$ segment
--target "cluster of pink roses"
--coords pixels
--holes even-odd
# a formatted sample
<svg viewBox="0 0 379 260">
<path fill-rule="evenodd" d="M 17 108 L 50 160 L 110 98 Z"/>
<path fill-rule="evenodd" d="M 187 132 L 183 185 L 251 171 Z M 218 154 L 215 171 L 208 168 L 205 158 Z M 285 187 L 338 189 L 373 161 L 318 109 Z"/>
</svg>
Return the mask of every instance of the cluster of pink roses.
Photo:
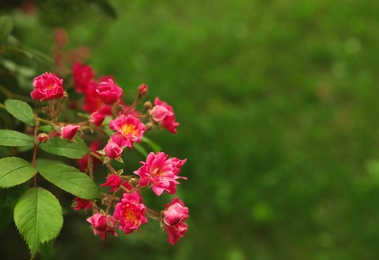
<svg viewBox="0 0 379 260">
<path fill-rule="evenodd" d="M 163 127 L 172 133 L 176 133 L 178 125 L 172 107 L 157 97 L 154 101 L 154 105 L 147 101 L 144 106 L 145 110 L 141 113 L 136 111 L 137 102 L 147 95 L 148 89 L 147 85 L 143 84 L 138 87 L 138 94 L 131 107 L 125 104 L 123 98 L 123 91 L 111 76 L 96 78 L 91 66 L 75 63 L 73 67 L 73 87 L 76 92 L 84 95 L 82 109 L 89 113 L 88 121 L 73 123 L 61 122 L 58 116 L 61 109 L 68 102 L 62 102 L 69 96 L 63 87 L 63 80 L 52 73 L 44 73 L 33 80 L 34 90 L 30 93 L 33 99 L 43 101 L 51 101 L 45 111 L 50 117 L 53 130 L 49 133 L 41 133 L 37 136 L 40 142 L 49 142 L 50 138 L 60 137 L 75 142 L 75 136 L 88 137 L 88 128 L 93 132 L 104 133 L 107 126 L 113 132 L 104 145 L 99 139 L 88 143 L 91 152 L 78 161 L 79 168 L 94 178 L 93 172 L 101 162 L 107 167 L 109 172 L 105 183 L 99 185 L 110 187 L 109 193 L 102 193 L 101 203 L 80 198 L 75 198 L 73 204 L 74 210 L 92 210 L 93 214 L 87 220 L 92 226 L 94 233 L 104 239 L 109 235 L 117 236 L 117 228 L 121 230 L 126 234 L 137 231 L 140 225 L 147 223 L 148 217 L 160 220 L 168 236 L 168 241 L 174 245 L 187 232 L 187 225 L 184 221 L 189 217 L 188 209 L 180 199 L 174 198 L 160 213 L 148 208 L 143 204 L 142 190 L 149 188 L 159 197 L 165 191 L 169 194 L 175 194 L 179 179 L 187 179 L 178 175 L 186 160 L 170 157 L 163 152 L 149 153 L 145 161 L 141 162 L 142 166 L 131 175 L 124 175 L 122 170 L 116 171 L 111 164 L 112 159 L 120 161 L 126 147 L 131 150 L 135 142 L 140 142 L 146 132 L 157 126 Z M 110 117 L 109 126 L 103 121 L 106 117 Z M 102 210 L 101 206 L 107 208 Z M 70 105 L 66 107 L 76 107 Z"/>
</svg>

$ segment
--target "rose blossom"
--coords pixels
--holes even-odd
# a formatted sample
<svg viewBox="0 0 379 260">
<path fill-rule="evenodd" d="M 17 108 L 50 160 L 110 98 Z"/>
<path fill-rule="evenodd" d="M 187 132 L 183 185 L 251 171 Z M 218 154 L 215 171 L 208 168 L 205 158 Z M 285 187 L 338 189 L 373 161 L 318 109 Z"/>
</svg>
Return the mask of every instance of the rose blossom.
<svg viewBox="0 0 379 260">
<path fill-rule="evenodd" d="M 140 98 L 146 96 L 148 93 L 148 86 L 145 84 L 141 84 L 138 88 L 138 94 Z"/>
<path fill-rule="evenodd" d="M 108 105 L 112 105 L 114 102 L 119 101 L 123 91 L 120 87 L 116 85 L 112 79 L 108 79 L 107 81 L 103 81 L 97 86 L 96 91 L 104 103 Z"/>
<path fill-rule="evenodd" d="M 120 202 L 116 204 L 113 216 L 117 220 L 119 220 L 119 227 L 121 231 L 122 229 L 126 235 L 134 231 L 137 231 L 141 224 L 148 223 L 145 214 L 146 210 L 146 206 L 141 203 L 142 199 L 141 195 L 136 191 L 131 192 L 133 193 L 123 193 L 123 197 L 121 198 Z"/>
<path fill-rule="evenodd" d="M 176 179 L 180 178 L 185 179 L 187 178 L 178 175 L 182 166 L 186 161 L 186 159 L 182 160 L 174 157 L 172 158 L 168 158 L 168 155 L 162 152 L 157 152 L 157 155 L 152 152 L 147 156 L 146 162 L 139 162 L 144 165 L 137 170 L 133 172 L 141 177 L 139 183 L 141 186 L 145 186 L 151 183 L 153 192 L 159 197 L 165 190 L 170 194 L 176 193 L 176 185 L 180 183 Z"/>
<path fill-rule="evenodd" d="M 112 187 L 111 188 L 109 191 L 109 192 L 113 192 L 117 190 L 120 186 L 122 182 L 122 180 L 120 176 L 116 174 L 112 174 L 108 176 L 106 182 L 100 185 L 101 187 L 106 186 Z"/>
<path fill-rule="evenodd" d="M 165 229 L 167 234 L 169 235 L 168 240 L 170 244 L 176 244 L 180 238 L 184 236 L 188 229 L 188 224 L 183 222 L 189 217 L 189 211 L 187 206 L 186 208 L 184 204 L 179 198 L 174 198 L 170 204 L 166 204 L 166 208 L 163 212 L 164 217 L 163 221 L 165 225 Z"/>
<path fill-rule="evenodd" d="M 109 141 L 104 148 L 104 153 L 105 151 L 106 156 L 112 159 L 119 158 L 123 150 L 119 145 L 112 141 Z"/>
<path fill-rule="evenodd" d="M 79 125 L 67 125 L 61 128 L 61 138 L 64 139 L 70 140 L 75 136 L 77 132 L 80 127 Z"/>
<path fill-rule="evenodd" d="M 103 241 L 106 237 L 106 236 L 110 234 L 110 235 L 117 236 L 116 230 L 115 230 L 117 223 L 113 216 L 109 215 L 104 215 L 100 213 L 97 213 L 92 216 L 86 219 L 91 224 L 95 235 L 100 236 L 102 236 L 101 237 Z"/>
<path fill-rule="evenodd" d="M 120 147 L 124 147 L 128 146 L 128 147 L 132 148 L 134 142 L 138 142 L 142 138 L 143 134 L 146 130 L 146 126 L 137 118 L 130 115 L 124 116 L 126 115 L 121 115 L 114 120 L 110 120 L 110 129 L 117 131 L 111 138 L 113 142 L 117 143 Z"/>
<path fill-rule="evenodd" d="M 168 105 L 165 101 L 161 101 L 157 96 L 154 101 L 154 106 L 151 112 L 154 120 L 161 123 L 163 127 L 169 131 L 170 132 L 174 134 L 178 131 L 175 129 L 179 126 L 179 122 L 175 122 L 175 117 L 174 112 L 172 106 Z"/>
<path fill-rule="evenodd" d="M 96 113 L 92 113 L 90 117 L 90 122 L 91 122 L 96 126 L 100 126 L 104 120 L 105 119 L 105 115 L 99 112 L 94 112 Z"/>
<path fill-rule="evenodd" d="M 63 97 L 65 93 L 62 84 L 63 86 L 63 79 L 58 78 L 55 74 L 46 72 L 41 75 L 33 79 L 33 83 L 34 89 L 30 94 L 32 98 L 33 99 L 42 101 L 45 100 L 50 100 L 55 98 L 59 98 Z"/>
<path fill-rule="evenodd" d="M 92 68 L 88 65 L 83 65 L 79 62 L 76 62 L 73 66 L 72 72 L 75 86 L 75 90 L 79 93 L 83 93 L 85 92 L 87 87 L 91 81 L 94 81 L 94 74 Z"/>
<path fill-rule="evenodd" d="M 74 207 L 74 210 L 89 209 L 93 208 L 92 207 L 92 202 L 89 200 L 84 199 L 77 197 L 73 200 L 73 202 L 72 206 Z"/>
</svg>

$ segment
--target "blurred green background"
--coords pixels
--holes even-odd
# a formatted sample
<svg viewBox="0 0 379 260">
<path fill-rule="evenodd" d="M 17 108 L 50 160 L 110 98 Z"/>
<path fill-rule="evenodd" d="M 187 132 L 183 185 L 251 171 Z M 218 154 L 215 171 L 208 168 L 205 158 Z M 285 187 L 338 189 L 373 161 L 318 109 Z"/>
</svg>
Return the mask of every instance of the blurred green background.
<svg viewBox="0 0 379 260">
<path fill-rule="evenodd" d="M 62 233 L 55 242 L 56 259 L 72 259 L 82 257 L 89 259 L 219 259 L 233 260 L 254 259 L 377 259 L 379 255 L 379 131 L 379 2 L 362 0 L 288 0 L 180 1 L 110 0 L 117 13 L 117 19 L 106 18 L 98 9 L 78 7 L 72 0 L 60 1 L 41 1 L 47 5 L 33 16 L 14 12 L 18 36 L 27 46 L 50 53 L 53 43 L 52 30 L 59 26 L 68 30 L 71 49 L 85 44 L 91 48 L 92 55 L 88 62 L 100 74 L 113 74 L 126 93 L 126 98 L 132 100 L 140 83 L 149 85 L 149 98 L 159 97 L 173 106 L 180 126 L 175 136 L 167 132 L 148 135 L 161 145 L 163 150 L 173 156 L 188 159 L 180 174 L 188 177 L 178 188 L 179 195 L 190 209 L 189 230 L 176 246 L 168 245 L 166 236 L 153 221 L 132 235 L 108 239 L 104 242 L 93 236 L 83 213 L 68 213 Z M 17 250 L 28 250 L 15 230 L 12 242 L 20 240 Z M 70 7 L 57 15 L 54 8 L 62 8 L 67 1 Z M 170 200 L 167 195 L 162 201 Z"/>
</svg>

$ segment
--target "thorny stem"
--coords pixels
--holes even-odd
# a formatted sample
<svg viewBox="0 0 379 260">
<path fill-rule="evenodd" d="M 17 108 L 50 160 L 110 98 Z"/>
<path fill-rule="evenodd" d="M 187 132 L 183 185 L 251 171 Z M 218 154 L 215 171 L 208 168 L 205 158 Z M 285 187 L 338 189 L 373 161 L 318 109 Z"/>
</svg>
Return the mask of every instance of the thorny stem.
<svg viewBox="0 0 379 260">
<path fill-rule="evenodd" d="M 161 217 L 161 213 L 160 213 L 148 208 L 146 208 L 146 215 L 151 218 L 157 220 L 159 220 Z"/>
</svg>

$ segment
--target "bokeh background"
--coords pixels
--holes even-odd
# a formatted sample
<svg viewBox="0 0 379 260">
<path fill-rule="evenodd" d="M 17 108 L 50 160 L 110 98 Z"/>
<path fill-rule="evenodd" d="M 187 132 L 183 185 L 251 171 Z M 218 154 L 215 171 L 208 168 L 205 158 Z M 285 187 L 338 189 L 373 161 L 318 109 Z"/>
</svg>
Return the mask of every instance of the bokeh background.
<svg viewBox="0 0 379 260">
<path fill-rule="evenodd" d="M 67 30 L 70 39 L 68 47 L 89 46 L 92 54 L 87 62 L 100 74 L 112 74 L 131 100 L 139 84 L 146 83 L 149 87 L 149 98 L 159 97 L 173 106 L 180 125 L 176 136 L 165 132 L 149 135 L 170 155 L 188 159 L 181 173 L 189 178 L 178 186 L 179 195 L 190 209 L 189 232 L 176 246 L 168 245 L 166 235 L 153 220 L 134 234 L 105 240 L 93 236 L 83 213 L 67 212 L 63 232 L 55 241 L 55 259 L 224 259 L 228 260 L 261 259 L 377 259 L 379 255 L 379 72 L 379 2 L 364 0 L 255 0 L 179 1 L 115 0 L 109 1 L 118 15 L 114 20 L 112 10 L 90 3 L 103 1 L 66 1 L 37 1 L 39 7 L 31 12 L 11 10 L 16 26 L 14 33 L 26 46 L 48 53 L 52 52 L 54 29 L 59 27 Z M 9 240 L 8 251 L 29 254 L 13 225 L 0 233 Z M 170 200 L 166 195 L 159 203 Z"/>
</svg>

